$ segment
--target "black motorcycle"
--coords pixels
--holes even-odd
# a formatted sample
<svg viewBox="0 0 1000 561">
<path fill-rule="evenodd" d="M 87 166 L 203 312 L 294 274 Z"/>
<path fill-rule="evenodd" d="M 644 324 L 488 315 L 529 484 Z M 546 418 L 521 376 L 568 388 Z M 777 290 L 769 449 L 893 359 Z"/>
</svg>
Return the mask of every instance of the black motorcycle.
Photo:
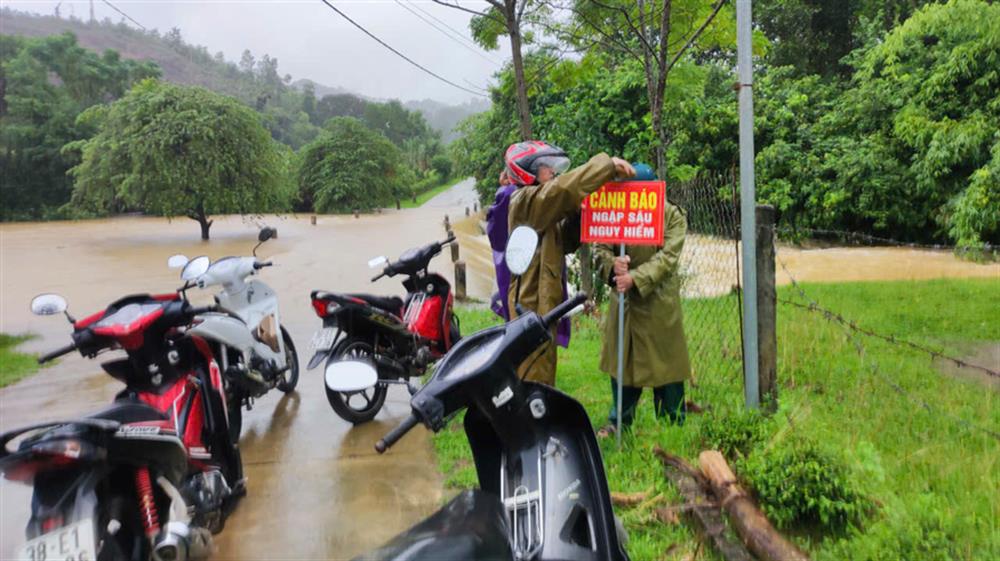
<svg viewBox="0 0 1000 561">
<path fill-rule="evenodd" d="M 448 418 L 466 407 L 465 429 L 475 460 L 480 489 L 462 493 L 430 517 L 359 560 L 372 561 L 432 560 L 439 561 L 513 560 L 550 561 L 628 561 L 611 503 L 600 451 L 587 414 L 579 402 L 551 387 L 517 379 L 517 367 L 551 336 L 551 326 L 587 299 L 582 293 L 543 316 L 526 312 L 511 322 L 470 335 L 452 349 L 437 366 L 432 379 L 411 398 L 412 414 L 374 446 L 382 453 L 420 422 L 433 431 L 442 430 Z"/>
<path fill-rule="evenodd" d="M 443 276 L 428 271 L 430 261 L 456 239 L 452 234 L 448 239 L 408 250 L 394 263 L 382 257 L 369 262 L 372 267 L 384 265 L 383 271 L 373 278 L 372 283 L 383 277 L 406 276 L 403 285 L 407 292 L 405 299 L 399 297 L 312 291 L 311 298 L 315 312 L 323 320 L 323 326 L 313 337 L 314 354 L 307 368 L 313 369 L 326 359 L 327 371 L 325 378 L 327 398 L 331 406 L 340 417 L 354 424 L 366 422 L 374 418 L 384 403 L 389 383 L 409 384 L 410 378 L 422 376 L 428 364 L 438 359 L 458 341 L 460 333 L 453 311 L 453 296 L 450 284 Z M 377 379 L 358 385 L 351 376 L 329 366 L 337 361 L 362 358 L 371 360 L 377 366 Z"/>
</svg>

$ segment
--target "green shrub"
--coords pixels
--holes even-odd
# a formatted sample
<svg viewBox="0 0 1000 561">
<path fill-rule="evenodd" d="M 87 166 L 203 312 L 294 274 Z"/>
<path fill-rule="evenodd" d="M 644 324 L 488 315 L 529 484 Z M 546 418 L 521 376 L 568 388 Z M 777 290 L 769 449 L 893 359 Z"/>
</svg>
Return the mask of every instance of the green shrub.
<svg viewBox="0 0 1000 561">
<path fill-rule="evenodd" d="M 724 455 L 730 458 L 746 457 L 755 446 L 766 439 L 769 431 L 768 420 L 764 415 L 757 410 L 750 410 L 744 408 L 724 409 L 706 414 L 704 422 L 700 426 L 699 435 L 703 448 L 718 450 Z"/>
<path fill-rule="evenodd" d="M 909 505 L 898 501 L 886 509 L 886 517 L 861 530 L 856 530 L 853 534 L 835 542 L 830 552 L 832 559 L 850 559 L 854 561 L 892 561 L 901 560 L 948 561 L 970 557 L 962 551 L 979 549 L 973 544 L 961 543 L 957 527 L 963 524 L 975 524 L 975 522 L 949 512 L 947 502 L 937 495 L 927 493 L 921 495 Z M 989 551 L 978 550 L 989 558 Z"/>
<path fill-rule="evenodd" d="M 451 176 L 452 172 L 452 161 L 446 154 L 438 154 L 431 159 L 431 168 L 442 178 L 447 178 Z"/>
<path fill-rule="evenodd" d="M 873 503 L 859 489 L 846 462 L 837 455 L 823 449 L 810 440 L 793 437 L 768 450 L 759 450 L 740 464 L 741 475 L 747 479 L 759 498 L 763 509 L 771 521 L 781 528 L 793 526 L 819 526 L 825 530 L 839 531 L 858 521 L 873 508 Z"/>
</svg>

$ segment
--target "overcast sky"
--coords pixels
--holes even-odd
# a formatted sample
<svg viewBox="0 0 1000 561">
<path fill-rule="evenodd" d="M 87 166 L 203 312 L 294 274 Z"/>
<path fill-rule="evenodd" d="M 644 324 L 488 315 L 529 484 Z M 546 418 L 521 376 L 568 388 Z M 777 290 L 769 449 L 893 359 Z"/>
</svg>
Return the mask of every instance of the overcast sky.
<svg viewBox="0 0 1000 561">
<path fill-rule="evenodd" d="M 221 50 L 229 61 L 238 61 L 244 49 L 249 49 L 257 58 L 266 53 L 278 59 L 281 74 L 291 74 L 293 79 L 308 78 L 325 85 L 338 86 L 371 97 L 407 100 L 432 99 L 457 104 L 475 97 L 471 94 L 441 82 L 409 64 L 364 34 L 318 0 L 110 0 L 118 7 L 144 26 L 165 32 L 173 27 L 179 28 L 186 42 L 205 46 L 212 54 Z M 423 66 L 447 79 L 470 89 L 485 88 L 502 62 L 509 60 L 509 45 L 498 51 L 485 52 L 477 47 L 472 51 L 429 25 L 394 0 L 330 0 L 333 4 L 372 33 Z M 435 4 L 429 0 L 398 0 L 445 31 L 451 31 L 419 10 L 431 14 L 469 39 L 469 14 Z M 2 0 L 3 6 L 51 16 L 58 1 L 24 0 Z M 62 1 L 62 18 L 73 14 L 85 20 L 89 14 L 90 0 Z M 117 23 L 123 17 L 101 0 L 94 0 L 96 19 L 110 18 Z M 462 2 L 470 7 L 483 9 L 483 2 Z"/>
</svg>

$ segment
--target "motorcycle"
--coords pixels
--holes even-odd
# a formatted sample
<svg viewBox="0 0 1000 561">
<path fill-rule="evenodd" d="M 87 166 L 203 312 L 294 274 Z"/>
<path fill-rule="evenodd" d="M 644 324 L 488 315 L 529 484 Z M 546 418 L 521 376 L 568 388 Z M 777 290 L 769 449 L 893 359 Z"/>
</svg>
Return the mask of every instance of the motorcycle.
<svg viewBox="0 0 1000 561">
<path fill-rule="evenodd" d="M 253 257 L 224 257 L 213 262 L 203 255 L 190 261 L 186 256 L 177 254 L 169 258 L 168 265 L 173 268 L 185 267 L 190 277 L 179 292 L 186 299 L 186 290 L 196 287 L 203 289 L 221 285 L 221 289 L 214 297 L 218 311 L 201 315 L 190 331 L 209 342 L 220 361 L 225 384 L 232 439 L 238 440 L 242 426 L 242 408 L 252 409 L 253 400 L 276 388 L 285 393 L 293 391 L 299 379 L 299 361 L 290 333 L 281 325 L 277 296 L 271 288 L 259 280 L 247 278 L 272 265 L 271 261 L 259 261 L 256 257 L 257 248 L 276 234 L 274 228 L 262 228 L 258 237 L 258 243 L 252 250 Z M 196 276 L 188 267 L 196 263 Z"/>
<path fill-rule="evenodd" d="M 403 285 L 407 292 L 405 299 L 364 294 L 346 294 L 317 291 L 310 293 L 314 312 L 323 320 L 323 327 L 314 335 L 312 343 L 315 353 L 307 367 L 310 371 L 325 360 L 328 365 L 341 360 L 369 358 L 376 364 L 378 376 L 370 385 L 358 386 L 350 376 L 342 378 L 326 376 L 325 380 L 326 394 L 330 405 L 340 417 L 354 424 L 364 423 L 374 418 L 384 404 L 389 384 L 406 384 L 412 393 L 417 390 L 410 384 L 410 378 L 422 376 L 428 364 L 438 359 L 460 339 L 460 332 L 453 311 L 453 296 L 449 282 L 439 274 L 428 272 L 429 263 L 446 246 L 456 240 L 453 234 L 446 240 L 407 250 L 393 263 L 383 256 L 368 262 L 371 268 L 384 265 L 382 272 L 373 278 L 372 283 L 383 277 L 406 275 Z"/>
<path fill-rule="evenodd" d="M 514 321 L 467 336 L 439 362 L 431 379 L 410 399 L 412 413 L 374 446 L 382 454 L 418 423 L 435 432 L 441 430 L 449 417 L 466 408 L 464 427 L 473 453 L 480 489 L 461 493 L 437 512 L 374 551 L 359 557 L 355 561 L 394 561 L 432 559 L 439 561 L 511 560 L 526 561 L 628 561 L 623 528 L 614 516 L 600 451 L 587 414 L 579 402 L 552 387 L 519 380 L 516 368 L 550 337 L 552 328 L 561 318 L 581 308 L 587 297 L 582 293 L 542 316 L 521 311 Z M 511 248 L 517 229 L 508 244 L 507 263 L 515 274 L 525 271 L 535 249 L 522 251 L 523 269 Z M 357 379 L 373 376 L 371 363 L 356 360 L 346 368 Z"/>
<path fill-rule="evenodd" d="M 40 561 L 51 559 L 81 561 L 132 560 L 177 561 L 206 559 L 212 551 L 212 534 L 223 529 L 225 518 L 246 490 L 239 450 L 230 440 L 221 374 L 207 341 L 185 329 L 195 317 L 211 308 L 195 308 L 174 293 L 162 295 L 135 294 L 115 301 L 104 310 L 78 321 L 68 314 L 66 300 L 56 294 L 42 294 L 32 301 L 32 311 L 40 316 L 64 313 L 73 325 L 72 343 L 38 358 L 40 364 L 76 350 L 89 359 L 110 350 L 124 350 L 126 356 L 101 363 L 103 370 L 126 385 L 109 407 L 83 418 L 55 421 L 13 430 L 0 436 L 0 471 L 6 479 L 34 486 L 30 517 L 26 530 L 26 542 L 17 553 L 18 558 Z"/>
</svg>

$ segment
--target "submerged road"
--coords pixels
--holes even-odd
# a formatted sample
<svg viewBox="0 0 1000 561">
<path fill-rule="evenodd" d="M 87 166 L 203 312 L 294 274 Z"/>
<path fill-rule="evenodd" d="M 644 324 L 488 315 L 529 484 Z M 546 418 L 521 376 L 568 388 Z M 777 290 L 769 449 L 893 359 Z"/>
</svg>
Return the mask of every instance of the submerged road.
<svg viewBox="0 0 1000 561">
<path fill-rule="evenodd" d="M 39 334 L 22 348 L 36 352 L 67 344 L 70 328 L 61 317 L 34 317 L 28 311 L 29 300 L 40 292 L 58 292 L 68 299 L 71 312 L 82 318 L 124 295 L 139 292 L 170 292 L 180 284 L 176 271 L 165 267 L 169 255 L 249 255 L 260 223 L 277 227 L 279 237 L 261 247 L 257 254 L 276 263 L 259 277 L 280 295 L 282 320 L 295 341 L 303 367 L 297 391 L 287 396 L 275 391 L 257 401 L 252 411 L 245 412 L 241 444 L 249 491 L 216 539 L 218 550 L 213 559 L 253 560 L 347 559 L 378 545 L 436 509 L 442 501 L 442 485 L 426 430 L 418 428 L 383 457 L 374 453 L 373 443 L 408 414 L 408 393 L 398 386 L 391 389 L 385 407 L 374 422 L 355 428 L 335 415 L 324 397 L 321 370 L 305 371 L 311 335 L 320 324 L 307 298 L 312 289 L 402 294 L 400 279 L 385 279 L 371 285 L 367 260 L 379 254 L 393 258 L 407 248 L 444 238 L 443 217 L 459 218 L 476 200 L 471 180 L 466 180 L 416 209 L 361 216 L 320 216 L 313 226 L 308 215 L 252 218 L 223 217 L 216 220 L 210 242 L 199 241 L 197 224 L 187 219 L 119 218 L 96 221 L 0 224 L 0 332 Z M 0 390 L 0 432 L 35 422 L 71 418 L 108 405 L 122 386 L 100 370 L 99 362 L 72 354 L 27 379 Z M 24 526 L 29 515 L 30 488 L 4 481 L 0 483 L 0 558 L 8 558 L 24 538 Z M 453 268 L 446 251 L 431 266 L 451 278 Z M 209 301 L 212 289 L 191 296 L 198 301 Z"/>
</svg>

